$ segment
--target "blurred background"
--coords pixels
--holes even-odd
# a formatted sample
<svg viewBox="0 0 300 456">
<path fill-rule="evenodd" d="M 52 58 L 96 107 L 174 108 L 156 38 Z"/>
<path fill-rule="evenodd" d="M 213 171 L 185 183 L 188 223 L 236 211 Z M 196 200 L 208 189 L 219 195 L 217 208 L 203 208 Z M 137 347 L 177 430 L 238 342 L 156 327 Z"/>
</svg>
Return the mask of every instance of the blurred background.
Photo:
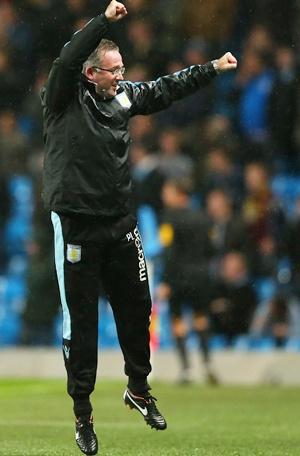
<svg viewBox="0 0 300 456">
<path fill-rule="evenodd" d="M 138 116 L 131 120 L 131 167 L 133 182 L 134 209 L 138 218 L 149 268 L 154 306 L 151 327 L 152 347 L 159 352 L 177 349 L 179 380 L 187 381 L 190 364 L 187 352 L 194 353 L 199 348 L 203 365 L 210 366 L 210 353 L 227 350 L 249 352 L 300 352 L 300 200 L 299 35 L 300 1 L 281 2 L 274 0 L 127 0 L 128 18 L 113 28 L 113 38 L 119 45 L 126 68 L 125 78 L 134 81 L 148 80 L 220 57 L 229 49 L 239 60 L 237 71 L 215 78 L 213 83 L 165 111 L 149 117 Z M 1 0 L 0 5 L 0 347 L 61 347 L 61 315 L 54 270 L 52 229 L 47 212 L 43 209 L 40 196 L 44 148 L 39 92 L 45 82 L 52 62 L 66 41 L 91 18 L 104 10 L 108 2 L 97 0 Z M 109 350 L 119 348 L 112 313 L 105 299 L 100 297 L 100 348 Z M 206 377 L 213 382 L 218 380 L 209 366 Z"/>
</svg>

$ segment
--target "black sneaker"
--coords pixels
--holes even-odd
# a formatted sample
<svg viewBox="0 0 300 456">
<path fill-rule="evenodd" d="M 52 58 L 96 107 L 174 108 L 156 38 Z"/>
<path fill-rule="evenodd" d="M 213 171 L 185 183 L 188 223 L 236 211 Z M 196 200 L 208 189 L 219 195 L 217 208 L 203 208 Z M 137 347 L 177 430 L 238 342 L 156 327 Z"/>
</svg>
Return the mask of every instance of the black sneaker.
<svg viewBox="0 0 300 456">
<path fill-rule="evenodd" d="M 75 422 L 76 430 L 75 436 L 76 438 L 76 442 L 79 448 L 84 454 L 89 455 L 96 455 L 98 451 L 98 443 L 96 434 L 94 430 L 93 423 L 93 417 L 92 415 L 89 417 L 78 417 Z"/>
<path fill-rule="evenodd" d="M 138 396 L 134 395 L 127 389 L 124 394 L 123 398 L 126 406 L 130 407 L 131 409 L 135 409 L 139 411 L 148 425 L 157 430 L 163 430 L 167 428 L 167 424 L 164 418 L 160 413 L 157 408 L 155 402 L 157 399 L 148 393 L 144 396 Z"/>
</svg>

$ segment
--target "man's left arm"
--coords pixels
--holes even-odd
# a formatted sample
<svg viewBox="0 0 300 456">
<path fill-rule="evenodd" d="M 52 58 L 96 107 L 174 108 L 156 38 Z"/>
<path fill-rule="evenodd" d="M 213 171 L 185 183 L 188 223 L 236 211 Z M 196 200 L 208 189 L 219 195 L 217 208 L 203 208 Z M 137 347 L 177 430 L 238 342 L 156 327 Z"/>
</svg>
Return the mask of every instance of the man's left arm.
<svg viewBox="0 0 300 456">
<path fill-rule="evenodd" d="M 229 51 L 219 59 L 214 60 L 203 65 L 195 65 L 175 73 L 161 77 L 154 81 L 138 83 L 131 83 L 129 86 L 132 92 L 131 97 L 132 104 L 131 111 L 132 116 L 140 114 L 145 115 L 150 114 L 165 109 L 175 101 L 194 93 L 200 88 L 208 84 L 217 74 L 237 68 L 237 60 Z"/>
</svg>

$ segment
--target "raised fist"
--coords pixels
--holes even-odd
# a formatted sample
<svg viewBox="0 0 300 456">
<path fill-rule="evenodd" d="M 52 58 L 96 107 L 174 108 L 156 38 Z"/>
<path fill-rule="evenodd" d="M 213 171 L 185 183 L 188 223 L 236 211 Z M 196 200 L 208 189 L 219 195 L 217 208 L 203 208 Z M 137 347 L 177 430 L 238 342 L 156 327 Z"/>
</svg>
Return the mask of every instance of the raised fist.
<svg viewBox="0 0 300 456">
<path fill-rule="evenodd" d="M 236 69 L 237 67 L 237 59 L 230 53 L 232 52 L 228 52 L 225 54 L 220 58 L 216 61 L 217 68 L 218 72 L 224 72 L 230 70 Z"/>
<path fill-rule="evenodd" d="M 115 0 L 112 0 L 108 6 L 104 14 L 105 14 L 106 18 L 111 22 L 115 22 L 121 19 L 127 15 L 127 11 L 125 6 L 121 3 Z"/>
</svg>

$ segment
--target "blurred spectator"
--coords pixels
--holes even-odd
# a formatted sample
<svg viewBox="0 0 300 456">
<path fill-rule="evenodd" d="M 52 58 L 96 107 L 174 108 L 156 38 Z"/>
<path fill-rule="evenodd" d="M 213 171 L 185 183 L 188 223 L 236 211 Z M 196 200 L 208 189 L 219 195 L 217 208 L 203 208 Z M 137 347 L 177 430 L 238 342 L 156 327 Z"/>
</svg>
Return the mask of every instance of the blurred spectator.
<svg viewBox="0 0 300 456">
<path fill-rule="evenodd" d="M 19 175 L 28 173 L 28 164 L 29 146 L 26 138 L 19 130 L 15 113 L 11 110 L 7 110 L 0 112 L 0 159 L 2 171 L 8 178 L 15 174 Z"/>
<path fill-rule="evenodd" d="M 163 111 L 155 116 L 159 119 L 159 124 L 163 126 L 170 127 L 175 126 L 179 128 L 191 126 L 194 123 L 206 118 L 211 112 L 213 108 L 213 97 L 214 88 L 213 84 L 209 84 L 201 90 L 179 101 L 168 109 L 168 113 Z M 208 43 L 200 39 L 195 38 L 188 41 L 185 46 L 181 55 L 178 53 L 173 56 L 166 68 L 166 73 L 171 73 L 175 72 L 183 67 L 199 64 L 203 64 L 209 60 L 209 54 Z"/>
<path fill-rule="evenodd" d="M 60 300 L 58 290 L 56 284 L 56 275 L 54 265 L 54 255 L 52 246 L 53 242 L 53 231 L 52 226 L 49 222 L 49 215 L 44 208 L 40 198 L 42 182 L 43 153 L 39 152 L 34 155 L 31 166 L 34 185 L 35 203 L 32 226 L 32 239 L 27 244 L 27 249 L 30 261 L 26 276 L 28 290 L 22 315 L 22 325 L 19 343 L 23 345 L 33 346 L 40 345 L 48 346 L 54 344 L 55 328 L 55 320 L 58 314 L 60 307 Z"/>
<path fill-rule="evenodd" d="M 236 137 L 235 137 L 230 119 L 226 116 L 218 114 L 219 115 L 214 115 L 208 118 L 204 126 L 204 131 L 203 131 L 205 143 L 209 146 L 216 144 L 223 144 L 231 147 L 232 149 L 236 144 Z"/>
<path fill-rule="evenodd" d="M 213 114 L 204 119 L 197 124 L 194 125 L 194 128 L 185 128 L 183 132 L 184 142 L 191 153 L 191 155 L 194 159 L 197 166 L 196 170 L 199 177 L 205 173 L 205 161 L 207 152 L 212 148 L 224 146 L 230 150 L 233 156 L 237 156 L 239 163 L 241 162 L 240 151 L 238 151 L 238 138 L 233 129 L 233 125 L 229 117 L 222 114 Z"/>
<path fill-rule="evenodd" d="M 253 8 L 255 12 L 254 18 L 257 23 L 266 25 L 265 26 L 269 29 L 272 34 L 272 36 L 276 41 L 287 45 L 291 45 L 295 38 L 295 19 L 299 14 L 299 5 L 297 0 L 291 0 L 285 3 L 274 0 L 256 0 Z"/>
<path fill-rule="evenodd" d="M 56 279 L 54 267 L 54 260 L 52 252 L 53 233 L 46 214 L 43 215 L 44 219 L 35 220 L 33 231 L 34 240 L 28 245 L 30 262 L 26 277 L 27 279 L 28 292 L 22 316 L 22 328 L 20 336 L 20 344 L 25 345 L 51 345 L 54 343 L 55 327 L 55 319 L 58 314 L 60 303 L 56 285 Z"/>
<path fill-rule="evenodd" d="M 254 269 L 256 276 L 263 277 L 267 278 L 268 277 L 276 278 L 278 268 L 278 264 L 280 257 L 279 246 L 274 237 L 270 234 L 265 234 L 258 242 L 256 252 L 256 260 L 254 264 Z"/>
<path fill-rule="evenodd" d="M 76 22 L 84 18 L 91 18 L 98 14 L 100 14 L 103 7 L 95 0 L 66 0 L 62 1 L 58 0 L 51 0 L 45 15 L 43 33 L 43 40 L 48 44 L 45 47 L 46 56 L 52 59 L 54 57 L 58 55 L 61 47 L 68 41 L 74 32 L 74 27 Z"/>
<path fill-rule="evenodd" d="M 246 227 L 239 213 L 234 214 L 232 205 L 232 201 L 225 191 L 219 189 L 215 189 L 208 193 L 206 201 L 206 213 L 209 221 L 208 228 L 208 235 L 211 246 L 210 269 L 211 276 L 214 281 L 218 280 L 221 260 L 226 253 L 233 250 L 243 252 L 249 258 L 251 258 L 251 244 L 247 235 Z"/>
<path fill-rule="evenodd" d="M 293 287 L 293 292 L 300 300 L 300 245 L 299 241 L 300 223 L 300 198 L 296 200 L 295 210 L 292 218 L 287 220 L 286 226 L 284 240 L 285 238 L 285 252 L 290 260 L 291 264 L 291 271 Z"/>
<path fill-rule="evenodd" d="M 286 47 L 279 47 L 276 51 L 275 57 L 276 69 L 276 74 L 270 98 L 269 110 L 270 114 L 270 125 L 272 137 L 272 141 L 274 148 L 274 154 L 283 161 L 281 168 L 285 169 L 287 163 L 290 170 L 299 170 L 299 160 L 297 156 L 296 139 L 296 134 L 298 110 L 298 101 L 297 97 L 299 73 L 296 64 L 296 58 L 295 53 L 292 48 Z M 282 114 L 282 113 L 284 113 L 284 120 Z"/>
<path fill-rule="evenodd" d="M 10 55 L 12 59 L 13 66 L 18 65 L 22 74 L 22 78 L 19 82 L 23 82 L 23 85 L 29 84 L 30 78 L 33 74 L 33 70 L 32 66 L 34 61 L 33 54 L 34 56 L 34 44 L 32 31 L 27 23 L 21 19 L 18 10 L 14 4 L 14 2 L 3 0 L 0 4 L 0 23 L 1 33 L 8 40 L 10 48 Z"/>
<path fill-rule="evenodd" d="M 220 280 L 218 284 L 214 289 L 214 296 L 211 302 L 210 307 L 213 329 L 215 333 L 225 336 L 227 344 L 231 345 L 236 337 L 247 333 L 249 329 L 256 306 L 256 297 L 250 281 L 246 258 L 242 253 L 236 252 L 228 252 L 224 257 L 221 263 Z"/>
<path fill-rule="evenodd" d="M 159 43 L 163 48 L 164 54 L 167 54 L 171 60 L 181 47 L 182 43 L 182 12 L 185 4 L 180 0 L 156 0 L 155 2 L 147 1 L 151 6 L 151 18 L 155 25 L 155 32 L 159 37 Z"/>
<path fill-rule="evenodd" d="M 130 5 L 130 13 L 133 15 L 140 15 L 140 17 L 142 17 L 146 14 L 149 13 L 149 9 L 151 5 L 151 1 L 149 0 L 131 0 Z"/>
<path fill-rule="evenodd" d="M 251 47 L 247 47 L 244 51 L 236 78 L 236 82 L 239 93 L 238 114 L 239 128 L 244 139 L 249 145 L 248 150 L 251 155 L 250 159 L 257 159 L 258 155 L 266 160 L 270 160 L 271 152 L 269 149 L 270 143 L 270 120 L 268 116 L 269 112 L 268 109 L 270 101 L 270 97 L 274 82 L 274 73 L 269 63 L 269 56 L 261 50 Z"/>
<path fill-rule="evenodd" d="M 210 290 L 208 272 L 208 260 L 210 253 L 206 223 L 202 214 L 190 208 L 190 182 L 185 180 L 167 180 L 163 187 L 162 196 L 165 207 L 161 229 L 161 240 L 165 248 L 163 256 L 163 282 L 157 289 L 158 299 L 169 299 L 169 304 L 173 335 L 175 340 L 181 366 L 180 381 L 185 382 L 189 380 L 189 360 L 186 343 L 188 328 L 184 310 L 186 305 L 191 309 L 193 317 L 193 329 L 199 341 L 199 347 L 203 359 L 207 380 L 212 382 L 216 380 L 210 366 L 208 305 L 210 297 Z"/>
<path fill-rule="evenodd" d="M 258 248 L 264 238 L 268 237 L 273 239 L 277 243 L 282 242 L 285 220 L 283 212 L 278 202 L 274 197 L 271 191 L 269 173 L 265 164 L 254 162 L 249 164 L 245 167 L 244 176 L 244 182 L 246 193 L 242 209 L 243 217 L 247 226 L 249 238 Z"/>
<path fill-rule="evenodd" d="M 254 49 L 258 51 L 267 56 L 272 54 L 274 46 L 274 40 L 269 29 L 264 25 L 260 23 L 254 23 L 250 29 L 246 38 L 244 45 L 244 49 Z"/>
<path fill-rule="evenodd" d="M 182 14 L 184 6 L 182 0 L 156 0 L 156 2 L 151 2 L 151 5 L 154 9 L 155 17 L 159 19 L 163 24 L 168 25 L 173 29 L 178 30 L 180 22 L 182 18 Z M 169 14 L 171 10 L 172 14 Z"/>
<path fill-rule="evenodd" d="M 148 69 L 149 68 L 145 65 L 141 64 L 132 64 L 126 71 L 126 79 L 127 79 L 134 82 L 144 81 L 149 80 Z"/>
<path fill-rule="evenodd" d="M 158 217 L 162 211 L 161 191 L 165 178 L 161 171 L 159 170 L 157 156 L 149 151 L 143 144 L 135 142 L 131 147 L 130 155 L 132 167 L 133 196 L 135 207 L 135 213 L 140 205 L 150 205 L 154 210 Z"/>
<path fill-rule="evenodd" d="M 230 150 L 224 145 L 218 145 L 218 144 L 208 150 L 205 162 L 205 167 L 196 167 L 197 177 L 196 186 L 205 196 L 211 191 L 215 189 L 221 189 L 229 195 L 236 208 L 240 206 L 241 204 L 243 193 L 243 186 L 241 170 L 239 168 L 233 161 L 231 157 Z"/>
<path fill-rule="evenodd" d="M 21 98 L 22 88 L 21 82 L 22 74 L 20 71 L 15 71 L 14 66 L 12 62 L 9 50 L 0 47 L 0 110 L 13 109 L 18 109 Z"/>
<path fill-rule="evenodd" d="M 125 59 L 125 64 L 129 66 L 137 62 L 140 64 L 148 64 L 149 60 L 151 61 L 151 71 L 152 69 L 151 79 L 155 78 L 162 74 L 164 69 L 164 60 L 161 52 L 161 48 L 157 45 L 156 36 L 154 33 L 152 23 L 144 17 L 143 20 L 133 18 L 129 23 L 127 32 L 128 40 L 128 48 L 124 55 Z"/>
<path fill-rule="evenodd" d="M 131 119 L 130 124 L 130 134 L 133 142 L 144 143 L 152 152 L 155 148 L 156 144 L 156 140 L 155 121 L 153 116 L 136 116 Z"/>
<path fill-rule="evenodd" d="M 48 75 L 48 71 L 44 68 L 40 68 L 34 81 L 33 87 L 29 90 L 22 104 L 21 111 L 20 123 L 23 130 L 30 139 L 31 146 L 39 148 L 43 146 L 43 141 L 42 108 L 40 98 L 40 91 L 46 81 Z"/>
<path fill-rule="evenodd" d="M 184 4 L 183 18 L 184 24 L 184 30 L 187 36 L 200 36 L 205 39 L 208 39 L 215 43 L 220 44 L 230 37 L 232 32 L 237 11 L 237 0 L 223 0 L 221 4 L 219 0 L 202 0 L 199 4 L 199 0 L 190 0 L 188 3 Z"/>
<path fill-rule="evenodd" d="M 188 178 L 192 177 L 193 163 L 190 157 L 183 153 L 181 145 L 182 138 L 180 130 L 172 129 L 168 129 L 162 130 L 158 138 L 158 145 L 159 149 L 157 159 L 158 157 L 159 169 L 166 178 Z"/>
<path fill-rule="evenodd" d="M 255 317 L 252 324 L 251 333 L 255 338 L 262 337 L 271 337 L 275 342 L 275 346 L 279 348 L 284 347 L 288 339 L 290 331 L 291 314 L 287 297 L 280 296 L 276 296 L 263 305 Z"/>
</svg>

